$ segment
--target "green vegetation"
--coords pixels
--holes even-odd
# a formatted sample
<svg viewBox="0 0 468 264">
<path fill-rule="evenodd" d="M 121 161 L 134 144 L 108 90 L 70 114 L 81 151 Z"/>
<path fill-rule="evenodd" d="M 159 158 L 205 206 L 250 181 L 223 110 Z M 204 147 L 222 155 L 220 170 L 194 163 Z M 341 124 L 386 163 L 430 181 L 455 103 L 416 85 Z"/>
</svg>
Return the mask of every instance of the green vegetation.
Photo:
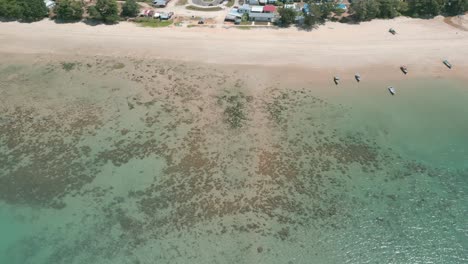
<svg viewBox="0 0 468 264">
<path fill-rule="evenodd" d="M 38 21 L 42 19 L 47 16 L 48 10 L 43 0 L 0 0 L 0 18 L 8 20 L 16 20 L 28 22 Z"/>
<path fill-rule="evenodd" d="M 407 8 L 407 3 L 397 0 L 357 0 L 351 5 L 351 9 L 353 13 L 354 17 L 357 21 L 366 21 L 371 20 L 377 18 L 393 18 L 398 16 L 402 14 Z"/>
<path fill-rule="evenodd" d="M 62 1 L 58 1 L 55 8 L 55 12 L 57 16 L 57 19 L 66 22 L 77 21 L 82 19 L 84 11 L 84 5 L 82 1 L 68 0 L 60 0 Z"/>
<path fill-rule="evenodd" d="M 248 30 L 252 29 L 252 26 L 245 26 L 241 25 L 243 26 L 236 26 L 235 28 L 243 30 Z"/>
<path fill-rule="evenodd" d="M 231 7 L 234 6 L 235 0 L 229 0 L 227 4 L 226 5 L 227 7 Z"/>
<path fill-rule="evenodd" d="M 189 10 L 200 11 L 218 11 L 222 10 L 222 8 L 217 6 L 204 8 L 191 5 L 190 5 L 185 8 Z"/>
<path fill-rule="evenodd" d="M 122 6 L 122 10 L 121 14 L 122 16 L 131 17 L 136 17 L 139 13 L 140 7 L 136 2 L 135 0 L 126 0 L 124 4 Z"/>
<path fill-rule="evenodd" d="M 278 11 L 280 18 L 279 22 L 281 26 L 286 27 L 287 27 L 294 23 L 295 21 L 296 15 L 297 15 L 295 10 L 291 8 L 280 8 Z"/>
<path fill-rule="evenodd" d="M 377 18 L 393 18 L 401 15 L 405 15 L 413 17 L 428 18 L 440 15 L 457 15 L 462 14 L 466 11 L 468 11 L 468 1 L 464 0 L 407 0 L 406 2 L 398 0 L 355 0 L 351 5 L 351 11 L 356 21 L 368 21 Z"/>
<path fill-rule="evenodd" d="M 164 27 L 170 26 L 173 22 L 168 20 L 164 20 L 162 21 L 158 19 L 148 18 L 138 18 L 134 21 L 137 23 L 142 26 L 147 27 L 151 27 L 155 28 Z"/>
<path fill-rule="evenodd" d="M 244 23 L 249 21 L 249 14 L 248 13 L 244 13 L 241 18 L 241 22 Z"/>
<path fill-rule="evenodd" d="M 91 19 L 99 20 L 109 24 L 113 24 L 118 22 L 120 19 L 118 6 L 116 0 L 97 0 L 96 4 L 95 6 L 91 6 L 87 9 Z"/>
</svg>

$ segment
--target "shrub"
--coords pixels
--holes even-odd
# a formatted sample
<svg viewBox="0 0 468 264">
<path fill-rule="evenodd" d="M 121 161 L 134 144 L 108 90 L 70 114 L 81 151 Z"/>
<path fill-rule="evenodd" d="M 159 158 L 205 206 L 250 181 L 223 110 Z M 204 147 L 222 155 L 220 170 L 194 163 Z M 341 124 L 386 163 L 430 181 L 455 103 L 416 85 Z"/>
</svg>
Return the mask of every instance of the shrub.
<svg viewBox="0 0 468 264">
<path fill-rule="evenodd" d="M 0 0 L 0 18 L 6 19 L 9 20 L 16 19 L 20 19 L 22 15 L 22 10 L 20 6 L 18 4 L 16 0 Z"/>
<path fill-rule="evenodd" d="M 280 8 L 278 12 L 281 17 L 280 16 L 280 20 L 281 26 L 285 26 L 286 27 L 294 23 L 296 16 L 296 12 L 294 9 L 288 8 Z"/>
<path fill-rule="evenodd" d="M 126 0 L 122 7 L 122 11 L 121 15 L 123 16 L 132 17 L 136 17 L 139 13 L 140 8 L 138 4 L 137 4 L 135 0 Z"/>
<path fill-rule="evenodd" d="M 12 19 L 17 20 L 25 21 L 29 22 L 41 20 L 48 14 L 48 10 L 43 0 L 0 0 L 0 17 L 5 19 L 12 20 Z"/>
<path fill-rule="evenodd" d="M 22 15 L 21 20 L 30 22 L 34 21 L 38 21 L 41 20 L 48 15 L 48 10 L 43 0 L 18 0 L 18 2 L 22 8 Z"/>
<path fill-rule="evenodd" d="M 84 6 L 83 2 L 74 0 L 60 0 L 57 4 L 55 8 L 55 13 L 57 14 L 57 18 L 60 20 L 67 21 L 74 21 L 81 20 L 83 15 L 83 6 Z"/>
<path fill-rule="evenodd" d="M 112 24 L 118 22 L 120 18 L 119 17 L 119 13 L 118 6 L 116 0 L 97 0 L 96 4 L 95 6 L 91 6 L 87 9 L 91 19 L 101 20 L 102 21 L 106 23 Z"/>
</svg>

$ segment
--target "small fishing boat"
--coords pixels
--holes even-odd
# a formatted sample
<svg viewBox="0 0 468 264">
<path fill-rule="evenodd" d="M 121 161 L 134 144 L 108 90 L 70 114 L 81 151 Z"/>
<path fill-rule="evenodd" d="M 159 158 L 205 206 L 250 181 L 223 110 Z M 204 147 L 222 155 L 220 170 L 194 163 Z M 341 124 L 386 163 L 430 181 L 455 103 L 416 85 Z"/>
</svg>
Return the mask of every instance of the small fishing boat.
<svg viewBox="0 0 468 264">
<path fill-rule="evenodd" d="M 340 77 L 338 76 L 334 76 L 334 81 L 337 86 L 339 82 L 340 81 Z"/>
<path fill-rule="evenodd" d="M 390 27 L 389 32 L 394 35 L 396 34 L 396 31 L 392 28 L 391 29 Z"/>
<path fill-rule="evenodd" d="M 400 65 L 400 70 L 406 75 L 408 72 L 407 66 L 403 65 L 401 67 Z"/>
<path fill-rule="evenodd" d="M 447 61 L 449 60 L 444 60 L 443 62 L 450 70 L 452 67 L 452 65 Z"/>
<path fill-rule="evenodd" d="M 361 77 L 359 73 L 356 73 L 355 76 L 356 81 L 359 82 L 360 82 L 361 78 Z"/>
<path fill-rule="evenodd" d="M 394 87 L 390 86 L 388 87 L 388 91 L 389 91 L 391 95 L 395 95 L 396 91 Z"/>
</svg>

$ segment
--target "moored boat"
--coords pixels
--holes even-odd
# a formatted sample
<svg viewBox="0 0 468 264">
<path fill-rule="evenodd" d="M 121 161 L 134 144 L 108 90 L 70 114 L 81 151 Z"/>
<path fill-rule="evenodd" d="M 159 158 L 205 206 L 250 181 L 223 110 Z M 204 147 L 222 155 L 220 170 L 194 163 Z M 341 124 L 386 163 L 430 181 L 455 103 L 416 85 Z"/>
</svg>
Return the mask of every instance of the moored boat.
<svg viewBox="0 0 468 264">
<path fill-rule="evenodd" d="M 356 73 L 355 76 L 356 81 L 359 82 L 360 82 L 361 78 L 361 77 L 359 73 Z"/>
<path fill-rule="evenodd" d="M 391 95 L 395 95 L 396 91 L 394 87 L 390 86 L 388 87 L 388 91 L 389 91 Z"/>
<path fill-rule="evenodd" d="M 401 67 L 400 65 L 400 70 L 406 75 L 408 72 L 407 66 L 403 65 Z"/>
<path fill-rule="evenodd" d="M 334 81 L 337 86 L 339 82 L 340 81 L 340 77 L 338 76 L 334 76 Z"/>
<path fill-rule="evenodd" d="M 443 62 L 450 70 L 452 67 L 452 65 L 447 61 L 449 60 L 444 60 Z"/>
</svg>

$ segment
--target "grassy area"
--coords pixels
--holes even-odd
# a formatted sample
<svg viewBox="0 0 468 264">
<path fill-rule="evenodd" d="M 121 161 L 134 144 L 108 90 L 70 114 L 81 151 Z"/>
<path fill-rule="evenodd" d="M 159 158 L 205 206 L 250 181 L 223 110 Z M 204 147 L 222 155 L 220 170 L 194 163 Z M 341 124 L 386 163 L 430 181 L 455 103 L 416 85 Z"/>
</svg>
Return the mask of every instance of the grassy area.
<svg viewBox="0 0 468 264">
<path fill-rule="evenodd" d="M 235 1 L 236 0 L 229 0 L 227 4 L 225 5 L 228 7 L 232 7 L 234 5 Z"/>
<path fill-rule="evenodd" d="M 217 6 L 204 8 L 199 7 L 190 5 L 185 8 L 189 10 L 200 11 L 218 11 L 222 10 L 222 8 Z"/>
<path fill-rule="evenodd" d="M 250 26 L 236 26 L 235 28 L 243 30 L 249 30 L 253 28 Z"/>
<path fill-rule="evenodd" d="M 175 4 L 179 6 L 186 5 L 188 2 L 188 0 L 177 0 L 179 1 Z"/>
<path fill-rule="evenodd" d="M 162 27 L 166 27 L 172 24 L 173 22 L 169 20 L 162 21 L 158 19 L 146 18 L 139 18 L 135 20 L 135 22 L 142 26 L 147 27 L 151 27 L 155 28 Z"/>
</svg>

